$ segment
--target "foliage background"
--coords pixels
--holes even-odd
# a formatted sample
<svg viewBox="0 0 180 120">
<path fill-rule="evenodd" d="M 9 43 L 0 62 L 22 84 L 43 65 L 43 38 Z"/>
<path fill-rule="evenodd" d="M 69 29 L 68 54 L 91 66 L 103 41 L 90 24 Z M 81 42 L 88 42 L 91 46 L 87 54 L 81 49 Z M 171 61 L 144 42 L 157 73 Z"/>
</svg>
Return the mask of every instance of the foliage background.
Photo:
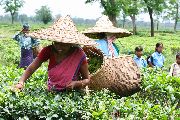
<svg viewBox="0 0 180 120">
<path fill-rule="evenodd" d="M 169 119 L 174 120 L 179 120 L 180 116 L 180 87 L 180 78 L 168 77 L 167 74 L 168 69 L 175 60 L 175 54 L 179 49 L 180 42 L 179 38 L 180 36 L 179 32 L 175 33 L 166 31 L 157 32 L 154 38 L 148 36 L 148 31 L 139 32 L 138 35 L 125 38 L 121 38 L 116 42 L 120 50 L 121 54 L 129 54 L 133 56 L 135 46 L 142 45 L 144 48 L 144 57 L 145 57 L 152 53 L 157 42 L 163 42 L 165 48 L 163 54 L 165 55 L 166 59 L 164 71 L 160 70 L 148 69 L 141 70 L 143 75 L 142 80 L 141 91 L 129 97 L 124 97 L 122 98 L 106 90 L 98 91 L 76 91 L 60 93 L 55 93 L 47 92 L 46 88 L 47 72 L 47 63 L 43 64 L 39 70 L 30 78 L 26 84 L 25 88 L 22 92 L 12 93 L 10 90 L 13 84 L 17 83 L 24 70 L 16 68 L 19 62 L 20 53 L 20 49 L 16 42 L 11 39 L 11 38 L 17 31 L 21 29 L 21 25 L 17 24 L 13 25 L 7 24 L 0 24 L 0 98 L 0 119 L 8 120 L 13 119 L 26 119 L 24 120 L 33 119 L 89 119 L 112 119 L 119 113 L 119 117 L 126 120 L 141 119 L 160 119 L 167 120 Z M 49 25 L 36 24 L 32 24 L 31 28 L 34 30 L 47 27 Z M 46 41 L 41 41 L 42 47 L 52 43 Z M 85 26 L 78 26 L 78 30 L 83 30 Z"/>
</svg>

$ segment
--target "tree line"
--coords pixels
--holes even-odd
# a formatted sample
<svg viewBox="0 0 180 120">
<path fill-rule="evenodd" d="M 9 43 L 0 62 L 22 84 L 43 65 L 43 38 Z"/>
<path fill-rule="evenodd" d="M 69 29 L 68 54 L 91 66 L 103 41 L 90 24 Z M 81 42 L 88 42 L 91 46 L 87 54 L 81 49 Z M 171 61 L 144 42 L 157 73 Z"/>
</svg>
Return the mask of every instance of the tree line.
<svg viewBox="0 0 180 120">
<path fill-rule="evenodd" d="M 110 20 L 112 21 L 115 26 L 117 26 L 117 18 L 119 15 L 121 11 L 123 15 L 124 20 L 128 15 L 131 18 L 133 27 L 133 33 L 136 34 L 137 34 L 136 21 L 136 16 L 141 13 L 148 13 L 151 23 L 151 35 L 153 38 L 154 34 L 154 17 L 161 18 L 159 17 L 164 18 L 172 20 L 174 20 L 174 31 L 176 31 L 178 21 L 180 20 L 180 0 L 86 0 L 86 4 L 95 2 L 99 2 L 104 11 L 103 13 L 109 16 Z M 159 20 L 158 18 L 157 20 Z"/>
<path fill-rule="evenodd" d="M 156 21 L 157 31 L 159 28 L 159 19 L 173 20 L 174 22 L 174 30 L 176 33 L 178 21 L 180 20 L 180 0 L 85 0 L 86 5 L 87 4 L 95 2 L 99 2 L 102 8 L 104 9 L 103 14 L 107 15 L 114 25 L 114 26 L 118 26 L 117 18 L 118 19 L 121 15 L 122 23 L 123 28 L 125 25 L 126 18 L 129 17 L 131 18 L 133 34 L 137 34 L 137 18 L 136 20 L 137 15 L 141 14 L 142 13 L 147 13 L 149 14 L 151 33 L 152 38 L 154 35 L 155 23 Z M 22 0 L 0 0 L 0 5 L 4 7 L 5 12 L 10 13 L 11 17 L 11 21 L 13 25 L 15 18 L 19 18 L 21 22 L 22 21 L 27 18 L 36 21 L 41 21 L 45 24 L 46 24 L 54 19 L 59 18 L 57 17 L 61 16 L 60 14 L 53 18 L 51 10 L 46 6 L 42 6 L 39 10 L 36 10 L 36 16 L 28 18 L 27 15 L 23 14 L 24 15 L 18 15 L 19 8 L 23 7 L 23 6 L 25 2 Z M 85 21 L 91 23 L 89 24 L 93 24 L 94 20 L 82 20 L 78 18 L 78 21 L 85 22 Z"/>
</svg>

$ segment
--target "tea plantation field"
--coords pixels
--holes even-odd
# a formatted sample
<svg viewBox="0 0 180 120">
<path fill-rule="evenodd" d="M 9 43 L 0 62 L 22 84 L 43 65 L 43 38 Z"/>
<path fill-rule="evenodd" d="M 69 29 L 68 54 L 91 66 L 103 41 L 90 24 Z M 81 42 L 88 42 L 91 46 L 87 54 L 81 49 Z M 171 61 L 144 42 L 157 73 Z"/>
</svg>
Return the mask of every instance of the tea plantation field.
<svg viewBox="0 0 180 120">
<path fill-rule="evenodd" d="M 59 119 L 64 120 L 93 120 L 111 120 L 115 119 L 124 120 L 155 120 L 153 119 L 162 120 L 180 120 L 180 78 L 172 77 L 167 76 L 170 65 L 175 61 L 175 56 L 176 52 L 180 51 L 180 32 L 176 33 L 165 31 L 156 32 L 156 37 L 149 37 L 149 31 L 142 31 L 138 33 L 138 35 L 125 38 L 121 38 L 116 41 L 117 44 L 120 49 L 120 54 L 129 54 L 133 56 L 135 47 L 141 45 L 144 49 L 144 57 L 146 57 L 154 52 L 156 42 L 162 42 L 164 45 L 164 49 L 163 53 L 166 59 L 165 66 L 163 70 L 148 68 L 142 70 L 142 78 L 141 91 L 129 97 L 121 97 L 116 95 L 105 89 L 100 91 L 83 90 L 79 91 L 71 91 L 60 93 L 55 93 L 47 92 L 46 88 L 47 74 L 47 63 L 43 64 L 31 78 L 27 82 L 22 92 L 11 92 L 11 87 L 17 83 L 24 70 L 22 69 L 17 69 L 20 57 L 20 48 L 16 42 L 10 38 L 22 27 L 18 24 L 13 25 L 9 24 L 0 24 L 0 120 L 34 120 L 38 119 L 55 120 Z M 32 30 L 48 27 L 40 24 L 41 25 L 32 25 Z M 52 43 L 46 41 L 41 41 L 41 45 L 45 46 Z M 81 26 L 77 27 L 81 30 L 85 28 Z"/>
</svg>

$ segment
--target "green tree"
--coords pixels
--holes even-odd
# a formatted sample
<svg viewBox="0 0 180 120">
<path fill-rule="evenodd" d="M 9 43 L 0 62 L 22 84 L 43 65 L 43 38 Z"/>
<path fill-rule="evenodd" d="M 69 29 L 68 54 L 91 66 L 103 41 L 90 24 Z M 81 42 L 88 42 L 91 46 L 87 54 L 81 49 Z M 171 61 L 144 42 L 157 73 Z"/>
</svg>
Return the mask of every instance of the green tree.
<svg viewBox="0 0 180 120">
<path fill-rule="evenodd" d="M 125 15 L 126 16 L 130 16 L 130 17 L 132 21 L 133 30 L 133 34 L 137 34 L 136 23 L 136 15 L 138 15 L 141 7 L 140 5 L 140 1 L 138 0 L 122 0 L 120 1 L 121 3 L 120 2 L 121 6 L 120 4 L 122 10 Z"/>
<path fill-rule="evenodd" d="M 115 27 L 116 25 L 117 27 L 117 19 L 116 19 L 118 15 L 119 17 L 120 9 L 120 3 L 119 5 L 120 1 L 121 0 L 86 0 L 85 4 L 86 3 L 91 3 L 99 1 L 101 6 L 104 10 L 103 14 L 107 15 Z"/>
<path fill-rule="evenodd" d="M 165 9 L 166 7 L 165 6 L 167 5 L 166 3 L 163 10 L 163 11 L 155 11 L 154 14 L 155 18 L 154 21 L 156 24 L 156 29 L 158 32 L 159 28 L 160 18 L 163 18 L 164 11 Z"/>
<path fill-rule="evenodd" d="M 155 36 L 154 35 L 154 21 L 153 16 L 154 16 L 156 12 L 162 12 L 165 7 L 165 0 L 144 0 L 141 2 L 145 4 L 143 5 L 147 6 L 145 8 L 145 12 L 148 11 L 150 17 L 151 25 L 151 37 Z"/>
<path fill-rule="evenodd" d="M 174 20 L 174 30 L 176 33 L 177 24 L 180 19 L 180 0 L 169 0 L 165 14 L 166 14 L 165 17 L 166 18 L 172 20 Z"/>
<path fill-rule="evenodd" d="M 22 22 L 21 23 L 27 22 L 28 20 L 28 16 L 26 14 L 22 14 L 18 16 L 18 20 Z"/>
<path fill-rule="evenodd" d="M 125 26 L 127 19 L 126 20 L 127 16 L 121 9 L 120 14 L 117 18 L 118 20 L 118 25 L 119 25 L 123 28 L 125 28 Z"/>
<path fill-rule="evenodd" d="M 159 14 L 157 14 L 155 20 L 154 21 L 156 24 L 156 29 L 158 32 L 159 28 L 159 22 L 160 24 L 159 20 L 161 17 L 161 15 Z"/>
<path fill-rule="evenodd" d="M 39 10 L 36 11 L 36 18 L 41 21 L 45 24 L 46 24 L 52 20 L 52 13 L 50 9 L 46 6 L 42 6 Z"/>
<path fill-rule="evenodd" d="M 5 11 L 6 12 L 10 12 L 11 16 L 12 24 L 14 23 L 15 15 L 24 4 L 24 1 L 22 0 L 2 0 L 1 3 L 4 7 Z"/>
<path fill-rule="evenodd" d="M 56 16 L 55 14 L 55 19 L 59 19 L 62 15 L 61 14 L 57 14 Z"/>
</svg>

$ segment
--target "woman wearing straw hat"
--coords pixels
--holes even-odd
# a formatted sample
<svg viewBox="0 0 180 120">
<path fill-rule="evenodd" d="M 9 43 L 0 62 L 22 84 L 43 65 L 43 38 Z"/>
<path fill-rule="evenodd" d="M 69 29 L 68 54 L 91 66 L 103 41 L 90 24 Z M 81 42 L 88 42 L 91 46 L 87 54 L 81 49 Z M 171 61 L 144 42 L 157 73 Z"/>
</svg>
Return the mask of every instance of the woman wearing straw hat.
<svg viewBox="0 0 180 120">
<path fill-rule="evenodd" d="M 17 41 L 18 41 L 21 48 L 21 57 L 19 67 L 22 68 L 26 69 L 26 67 L 30 65 L 33 61 L 33 49 L 37 47 L 38 47 L 39 43 L 39 41 L 35 39 L 31 38 L 33 37 L 29 37 L 25 34 L 28 34 L 30 30 L 29 29 L 29 24 L 27 23 L 26 22 L 23 26 L 23 27 L 22 31 L 17 34 L 12 38 Z"/>
<path fill-rule="evenodd" d="M 140 76 L 140 71 L 138 67 L 135 63 L 132 57 L 128 55 L 122 55 L 118 56 L 118 51 L 113 42 L 117 39 L 115 38 L 125 37 L 131 35 L 131 33 L 126 30 L 119 28 L 114 27 L 112 23 L 108 18 L 107 16 L 103 16 L 97 21 L 95 26 L 84 31 L 83 33 L 87 36 L 96 39 L 100 39 L 95 41 L 99 44 L 98 49 L 99 47 L 106 57 L 103 56 L 103 61 L 101 66 L 97 71 L 92 74 L 91 75 L 91 81 L 89 85 L 89 88 L 95 90 L 99 90 L 103 88 L 108 88 L 108 90 L 112 91 L 117 94 L 123 97 L 124 96 L 128 96 L 133 94 L 139 91 L 140 89 L 140 85 L 141 81 Z M 94 49 L 91 50 L 96 52 Z M 101 57 L 103 55 L 100 55 L 100 59 Z"/>
<path fill-rule="evenodd" d="M 85 53 L 83 51 L 78 45 L 95 45 L 96 43 L 89 39 L 89 38 L 78 32 L 74 24 L 69 16 L 66 16 L 61 18 L 50 27 L 36 32 L 30 33 L 29 36 L 36 38 L 45 39 L 53 41 L 52 45 L 46 47 L 42 49 L 38 56 L 33 62 L 26 70 L 20 79 L 19 83 L 15 85 L 15 88 L 20 89 L 22 89 L 26 80 L 40 67 L 42 63 L 48 60 L 49 60 L 48 71 L 48 90 L 51 91 L 63 91 L 67 89 L 76 89 L 81 88 L 88 84 L 90 81 L 89 75 L 88 66 Z M 80 73 L 82 77 L 82 79 L 78 81 L 79 75 Z"/>
<path fill-rule="evenodd" d="M 95 26 L 84 31 L 83 33 L 87 36 L 94 39 L 99 39 L 95 41 L 99 44 L 98 48 L 102 50 L 105 56 L 110 56 L 108 57 L 112 56 L 117 57 L 119 55 L 119 51 L 117 47 L 114 42 L 115 42 L 116 38 L 130 36 L 131 34 L 130 32 L 124 29 L 114 27 L 112 23 L 107 16 L 104 15 L 97 21 Z"/>
</svg>

